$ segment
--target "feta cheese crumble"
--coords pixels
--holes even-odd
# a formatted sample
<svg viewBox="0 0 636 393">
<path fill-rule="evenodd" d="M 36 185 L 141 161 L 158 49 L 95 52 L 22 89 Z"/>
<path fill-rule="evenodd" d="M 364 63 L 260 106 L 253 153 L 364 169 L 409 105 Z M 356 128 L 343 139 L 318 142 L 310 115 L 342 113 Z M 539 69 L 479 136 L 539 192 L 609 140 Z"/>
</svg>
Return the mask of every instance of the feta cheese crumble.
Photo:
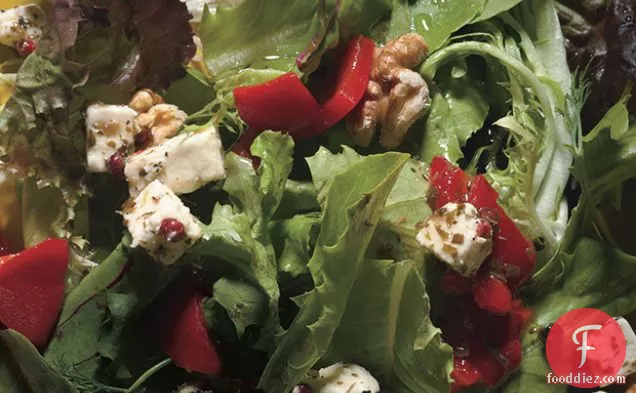
<svg viewBox="0 0 636 393">
<path fill-rule="evenodd" d="M 173 264 L 191 246 L 201 237 L 202 231 L 199 221 L 190 212 L 189 208 L 167 187 L 159 181 L 155 180 L 142 190 L 136 197 L 125 204 L 123 210 L 124 222 L 132 237 L 131 247 L 142 247 L 159 262 L 165 265 Z M 161 227 L 165 220 L 175 220 L 183 225 L 183 237 L 175 241 L 168 241 L 161 233 Z"/>
<path fill-rule="evenodd" d="M 354 364 L 337 363 L 328 367 L 320 369 L 316 375 L 310 376 L 304 381 L 305 385 L 309 386 L 311 393 L 379 393 L 380 389 L 378 381 L 364 368 L 358 365 Z M 301 393 L 301 385 L 294 388 L 293 393 Z"/>
<path fill-rule="evenodd" d="M 39 6 L 35 4 L 27 4 L 29 5 L 20 6 L 2 11 L 0 11 L 0 44 L 7 46 L 16 47 L 23 41 L 27 40 L 38 41 L 42 35 L 42 31 L 46 22 L 46 16 L 44 10 Z"/>
<path fill-rule="evenodd" d="M 477 208 L 469 203 L 455 203 L 451 202 L 436 210 L 423 226 L 415 239 L 423 246 L 429 249 L 441 260 L 446 263 L 454 270 L 464 276 L 473 276 L 492 250 L 492 231 L 490 225 L 484 220 L 480 218 Z"/>
<path fill-rule="evenodd" d="M 136 131 L 134 120 L 138 113 L 126 105 L 106 105 L 101 103 L 97 103 L 89 106 L 86 111 L 87 145 L 87 164 L 89 172 L 109 172 L 105 161 L 121 148 L 125 148 L 134 144 L 134 138 Z"/>
<path fill-rule="evenodd" d="M 225 172 L 222 143 L 214 126 L 198 132 L 181 134 L 169 139 L 158 145 L 142 151 L 127 158 L 124 174 L 129 184 L 131 197 L 136 195 L 155 179 L 159 180 L 177 194 L 193 192 L 208 182 L 225 178 Z"/>
</svg>

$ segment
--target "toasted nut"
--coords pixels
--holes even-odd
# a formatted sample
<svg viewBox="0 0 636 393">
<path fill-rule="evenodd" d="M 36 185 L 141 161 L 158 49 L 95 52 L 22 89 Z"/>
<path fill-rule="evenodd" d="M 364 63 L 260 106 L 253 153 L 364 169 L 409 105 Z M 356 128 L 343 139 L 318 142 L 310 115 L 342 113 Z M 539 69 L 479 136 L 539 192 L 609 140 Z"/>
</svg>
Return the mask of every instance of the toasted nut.
<svg viewBox="0 0 636 393">
<path fill-rule="evenodd" d="M 380 144 L 387 148 L 394 148 L 401 144 L 411 126 L 424 115 L 429 106 L 429 90 L 423 78 L 417 72 L 410 70 L 424 60 L 428 48 L 422 37 L 414 33 L 410 33 L 388 42 L 384 48 L 376 48 L 371 75 L 365 96 L 356 110 L 349 115 L 347 122 L 349 133 L 356 143 L 363 146 L 368 146 L 373 138 L 376 128 L 380 127 Z"/>
<path fill-rule="evenodd" d="M 177 106 L 169 104 L 160 104 L 152 106 L 146 113 L 141 113 L 135 118 L 135 122 L 140 130 L 149 129 L 152 133 L 153 141 L 155 145 L 170 137 L 174 136 L 187 117 L 186 113 L 180 110 Z"/>
<path fill-rule="evenodd" d="M 130 107 L 137 112 L 142 113 L 149 111 L 151 107 L 155 105 L 164 103 L 163 99 L 157 94 L 153 91 L 149 89 L 142 89 L 135 93 L 130 101 L 128 105 Z"/>
</svg>

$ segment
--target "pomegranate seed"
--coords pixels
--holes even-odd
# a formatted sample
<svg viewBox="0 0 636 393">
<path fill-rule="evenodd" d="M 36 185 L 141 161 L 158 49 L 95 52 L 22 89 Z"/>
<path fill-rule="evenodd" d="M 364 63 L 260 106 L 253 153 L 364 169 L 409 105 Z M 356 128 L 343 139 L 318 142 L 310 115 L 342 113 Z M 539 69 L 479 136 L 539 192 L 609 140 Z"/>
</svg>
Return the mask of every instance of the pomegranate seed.
<svg viewBox="0 0 636 393">
<path fill-rule="evenodd" d="M 134 141 L 135 149 L 138 150 L 144 149 L 148 147 L 152 144 L 153 138 L 152 132 L 148 128 L 144 128 L 134 136 Z"/>
<path fill-rule="evenodd" d="M 490 224 L 486 221 L 484 220 L 480 220 L 477 225 L 476 232 L 477 236 L 488 239 L 493 237 L 492 236 L 492 228 Z"/>
<path fill-rule="evenodd" d="M 16 44 L 16 51 L 17 49 L 19 55 L 23 57 L 25 57 L 34 52 L 36 48 L 36 44 L 33 40 L 29 39 L 24 39 Z"/>
<path fill-rule="evenodd" d="M 125 177 L 124 173 L 125 163 L 122 153 L 119 151 L 117 151 L 106 160 L 106 166 L 109 172 L 119 179 L 124 179 Z"/>
<path fill-rule="evenodd" d="M 179 221 L 171 218 L 166 219 L 162 220 L 158 233 L 162 237 L 169 242 L 177 242 L 183 240 L 185 237 L 185 228 L 183 224 Z"/>
</svg>

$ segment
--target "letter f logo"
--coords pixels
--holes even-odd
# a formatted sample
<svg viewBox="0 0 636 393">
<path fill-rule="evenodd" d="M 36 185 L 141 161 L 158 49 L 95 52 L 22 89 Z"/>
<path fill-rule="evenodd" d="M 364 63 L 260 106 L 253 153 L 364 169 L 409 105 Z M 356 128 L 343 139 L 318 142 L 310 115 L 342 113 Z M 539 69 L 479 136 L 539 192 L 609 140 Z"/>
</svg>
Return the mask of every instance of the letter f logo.
<svg viewBox="0 0 636 393">
<path fill-rule="evenodd" d="M 592 346 L 587 346 L 588 338 L 588 331 L 593 330 L 601 330 L 602 325 L 585 325 L 575 330 L 572 335 L 572 339 L 574 343 L 581 346 L 577 348 L 577 351 L 581 351 L 581 362 L 578 368 L 580 368 L 586 363 L 587 350 L 595 350 L 596 348 Z M 580 343 L 577 337 L 582 331 L 582 340 Z"/>
</svg>

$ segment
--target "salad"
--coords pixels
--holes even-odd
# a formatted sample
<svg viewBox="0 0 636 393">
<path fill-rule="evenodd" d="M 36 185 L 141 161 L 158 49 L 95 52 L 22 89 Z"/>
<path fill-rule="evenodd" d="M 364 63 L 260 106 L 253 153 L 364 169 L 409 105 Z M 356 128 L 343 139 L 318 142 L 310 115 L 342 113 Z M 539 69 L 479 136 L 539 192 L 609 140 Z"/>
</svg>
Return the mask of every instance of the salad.
<svg viewBox="0 0 636 393">
<path fill-rule="evenodd" d="M 575 389 L 545 383 L 551 370 L 545 355 L 546 334 L 561 315 L 576 308 L 596 308 L 618 319 L 627 341 L 627 357 L 618 375 L 636 374 L 636 337 L 628 321 L 636 308 L 636 249 L 633 242 L 636 159 L 636 124 L 632 118 L 636 3 L 626 0 L 182 0 L 15 0 L 0 13 L 0 255 L 0 390 L 4 393 L 256 393 L 433 393 L 442 392 L 563 393 Z"/>
</svg>

